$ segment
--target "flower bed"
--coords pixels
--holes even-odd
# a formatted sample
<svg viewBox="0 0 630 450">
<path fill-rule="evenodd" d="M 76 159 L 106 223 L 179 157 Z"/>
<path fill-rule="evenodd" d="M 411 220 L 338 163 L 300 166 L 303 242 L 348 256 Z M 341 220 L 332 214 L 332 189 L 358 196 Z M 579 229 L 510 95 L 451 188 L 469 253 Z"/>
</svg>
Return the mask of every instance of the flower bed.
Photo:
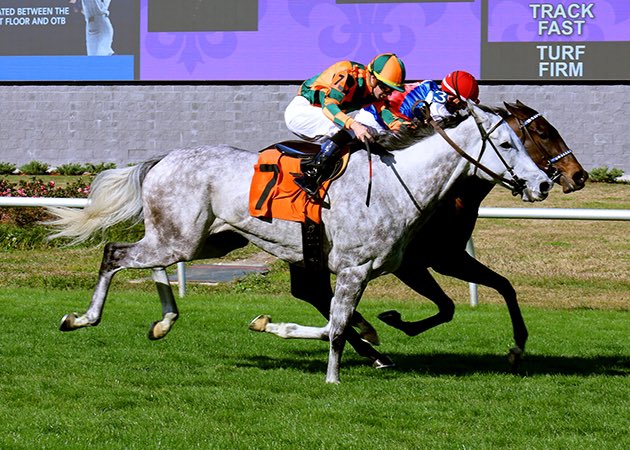
<svg viewBox="0 0 630 450">
<path fill-rule="evenodd" d="M 47 182 L 37 178 L 33 177 L 27 180 L 20 180 L 16 182 L 12 182 L 6 179 L 0 179 L 0 196 L 11 197 L 35 197 L 58 198 L 86 198 L 90 191 L 90 184 L 81 178 L 75 180 L 64 185 L 60 185 L 52 180 Z M 4 207 L 0 209 L 0 223 L 7 224 L 12 224 L 20 226 L 31 226 L 47 218 L 47 214 L 45 208 L 35 207 Z"/>
</svg>

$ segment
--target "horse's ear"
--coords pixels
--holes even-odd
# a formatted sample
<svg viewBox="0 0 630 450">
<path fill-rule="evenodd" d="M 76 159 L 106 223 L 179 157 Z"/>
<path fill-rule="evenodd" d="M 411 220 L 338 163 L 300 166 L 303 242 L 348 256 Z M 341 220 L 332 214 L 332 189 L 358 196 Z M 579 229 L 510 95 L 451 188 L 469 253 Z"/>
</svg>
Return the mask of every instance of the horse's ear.
<svg viewBox="0 0 630 450">
<path fill-rule="evenodd" d="M 503 103 L 505 107 L 510 113 L 514 114 L 514 110 L 517 110 L 519 104 L 517 99 L 517 104 L 515 104 L 509 103 L 504 101 Z"/>
<path fill-rule="evenodd" d="M 516 105 L 520 107 L 524 107 L 526 105 L 524 104 L 519 100 L 517 99 L 516 101 Z"/>
</svg>

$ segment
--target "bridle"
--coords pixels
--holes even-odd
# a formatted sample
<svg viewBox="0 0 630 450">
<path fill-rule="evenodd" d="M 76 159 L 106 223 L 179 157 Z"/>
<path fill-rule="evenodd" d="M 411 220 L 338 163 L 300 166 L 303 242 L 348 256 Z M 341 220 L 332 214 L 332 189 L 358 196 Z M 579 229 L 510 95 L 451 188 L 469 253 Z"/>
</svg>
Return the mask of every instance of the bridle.
<svg viewBox="0 0 630 450">
<path fill-rule="evenodd" d="M 469 105 L 467 109 L 474 119 L 482 138 L 482 147 L 477 160 L 469 155 L 454 142 L 431 116 L 429 110 L 428 106 L 425 101 L 424 108 L 425 116 L 428 122 L 443 139 L 445 139 L 458 154 L 475 166 L 475 171 L 481 170 L 510 190 L 513 195 L 517 195 L 522 194 L 526 186 L 526 182 L 518 177 L 514 172 L 512 167 L 507 163 L 490 138 L 490 136 L 505 120 L 502 118 L 488 130 L 484 129 L 482 120 Z M 480 162 L 488 143 L 493 149 L 500 160 L 506 168 L 512 179 L 506 178 L 496 173 L 484 165 Z"/>
<path fill-rule="evenodd" d="M 565 157 L 574 153 L 569 149 L 553 157 L 546 159 L 546 164 L 543 169 L 553 182 L 556 182 L 562 175 L 561 171 L 552 165 Z M 519 124 L 519 127 L 523 132 L 526 138 L 533 142 L 541 154 L 547 156 L 547 152 L 543 148 L 533 137 L 530 132 L 528 126 L 536 120 L 543 117 L 541 113 L 537 113 L 523 121 L 519 118 L 513 115 Z"/>
</svg>

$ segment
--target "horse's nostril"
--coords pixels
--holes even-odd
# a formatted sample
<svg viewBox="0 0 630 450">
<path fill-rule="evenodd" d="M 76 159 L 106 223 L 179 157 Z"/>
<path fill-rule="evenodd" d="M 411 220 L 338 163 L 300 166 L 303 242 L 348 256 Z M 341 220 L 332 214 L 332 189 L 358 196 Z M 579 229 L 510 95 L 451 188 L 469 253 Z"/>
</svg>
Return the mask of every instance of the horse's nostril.
<svg viewBox="0 0 630 450">
<path fill-rule="evenodd" d="M 551 187 L 550 183 L 546 182 L 542 182 L 540 185 L 540 192 L 545 193 L 550 192 L 548 191 L 552 188 Z"/>
<path fill-rule="evenodd" d="M 583 186 L 588 178 L 588 173 L 585 171 L 578 171 L 572 176 L 574 183 L 578 186 Z"/>
</svg>

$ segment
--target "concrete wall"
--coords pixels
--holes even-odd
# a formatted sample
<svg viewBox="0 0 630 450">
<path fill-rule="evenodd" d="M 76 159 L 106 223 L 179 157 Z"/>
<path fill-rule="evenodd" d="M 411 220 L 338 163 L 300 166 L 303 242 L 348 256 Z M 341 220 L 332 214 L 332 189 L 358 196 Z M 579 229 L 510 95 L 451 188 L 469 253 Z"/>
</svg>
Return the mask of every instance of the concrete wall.
<svg viewBox="0 0 630 450">
<path fill-rule="evenodd" d="M 69 162 L 116 162 L 120 167 L 176 148 L 211 143 L 225 143 L 255 151 L 270 143 L 293 137 L 284 126 L 283 111 L 297 90 L 297 85 L 74 85 L 20 86 L 2 85 L 0 89 L 0 161 L 21 165 L 35 159 L 55 166 Z M 586 169 L 604 166 L 619 168 L 630 174 L 630 85 L 551 86 L 502 85 L 498 86 L 481 86 L 481 97 L 484 103 L 494 105 L 518 99 L 540 111 L 555 125 Z"/>
</svg>

